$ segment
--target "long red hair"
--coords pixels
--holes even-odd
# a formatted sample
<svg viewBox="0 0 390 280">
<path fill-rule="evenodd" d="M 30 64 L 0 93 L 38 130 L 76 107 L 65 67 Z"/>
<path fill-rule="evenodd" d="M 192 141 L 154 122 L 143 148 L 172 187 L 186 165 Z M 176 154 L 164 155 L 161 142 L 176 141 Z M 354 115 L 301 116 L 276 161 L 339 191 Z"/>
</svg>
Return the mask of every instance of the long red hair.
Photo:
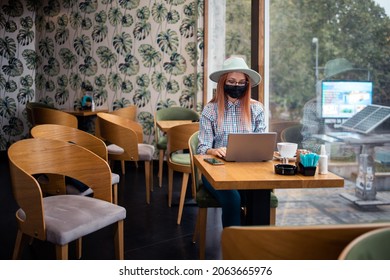
<svg viewBox="0 0 390 280">
<path fill-rule="evenodd" d="M 210 101 L 212 103 L 217 103 L 218 111 L 218 125 L 220 128 L 224 120 L 225 103 L 226 95 L 225 97 L 224 86 L 227 79 L 228 73 L 221 76 L 217 84 L 216 93 Z M 245 74 L 247 82 L 247 87 L 244 96 L 240 98 L 240 104 L 242 115 L 241 119 L 242 123 L 246 126 L 248 130 L 251 130 L 251 112 L 250 108 L 251 100 L 251 83 L 249 77 Z"/>
</svg>

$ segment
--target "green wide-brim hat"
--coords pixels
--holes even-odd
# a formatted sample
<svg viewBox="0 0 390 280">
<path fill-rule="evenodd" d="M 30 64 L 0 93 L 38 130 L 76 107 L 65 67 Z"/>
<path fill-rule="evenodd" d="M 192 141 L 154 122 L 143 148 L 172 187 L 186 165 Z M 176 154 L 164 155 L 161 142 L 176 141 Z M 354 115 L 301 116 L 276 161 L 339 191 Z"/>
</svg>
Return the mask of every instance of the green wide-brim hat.
<svg viewBox="0 0 390 280">
<path fill-rule="evenodd" d="M 331 60 L 326 63 L 324 69 L 324 75 L 326 79 L 332 78 L 332 77 L 337 75 L 348 71 L 355 70 L 353 64 L 346 59 L 344 58 L 338 58 Z"/>
<path fill-rule="evenodd" d="M 227 73 L 234 72 L 241 72 L 247 75 L 249 78 L 251 82 L 251 86 L 254 87 L 260 83 L 262 78 L 261 77 L 259 73 L 249 68 L 244 59 L 240 57 L 231 57 L 227 59 L 223 62 L 222 69 L 214 72 L 209 75 L 210 79 L 215 82 L 218 82 L 221 76 Z"/>
</svg>

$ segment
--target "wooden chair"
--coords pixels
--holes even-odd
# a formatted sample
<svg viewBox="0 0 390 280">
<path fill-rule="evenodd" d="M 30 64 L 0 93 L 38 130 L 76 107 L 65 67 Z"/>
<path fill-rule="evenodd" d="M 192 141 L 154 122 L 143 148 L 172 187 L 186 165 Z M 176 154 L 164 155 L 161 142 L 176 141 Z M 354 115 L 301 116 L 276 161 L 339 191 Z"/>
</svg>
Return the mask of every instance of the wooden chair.
<svg viewBox="0 0 390 280">
<path fill-rule="evenodd" d="M 155 146 L 143 143 L 143 133 L 142 126 L 138 123 L 126 118 L 108 113 L 98 113 L 97 115 L 100 133 L 103 138 L 109 143 L 107 147 L 109 159 L 111 161 L 117 160 L 122 161 L 144 161 L 145 165 L 146 198 L 146 202 L 150 204 L 150 194 L 153 184 L 153 163 L 154 147 Z M 122 167 L 122 174 L 125 174 L 125 169 Z"/>
<path fill-rule="evenodd" d="M 365 233 L 375 229 L 389 227 L 390 223 L 366 223 L 362 224 L 351 224 L 300 226 L 277 226 L 233 227 L 224 228 L 221 237 L 222 259 L 226 260 L 337 260 L 340 254 L 347 245 L 355 238 Z"/>
<path fill-rule="evenodd" d="M 192 178 L 192 183 L 196 190 L 196 200 L 198 207 L 198 212 L 195 229 L 193 237 L 193 244 L 199 239 L 199 259 L 205 259 L 206 238 L 207 220 L 207 212 L 208 208 L 219 208 L 221 207 L 219 203 L 211 193 L 207 189 L 203 187 L 203 184 L 201 180 L 201 175 L 193 161 L 193 157 L 196 153 L 197 155 L 198 137 L 199 131 L 197 131 L 189 137 L 188 143 L 190 154 L 190 158 Z"/>
<path fill-rule="evenodd" d="M 107 148 L 104 142 L 100 139 L 91 134 L 76 128 L 66 126 L 62 125 L 52 124 L 45 124 L 41 125 L 37 125 L 31 129 L 31 136 L 34 138 L 44 138 L 49 139 L 60 140 L 79 145 L 91 151 L 96 154 L 103 159 L 108 162 L 108 155 Z M 118 174 L 112 172 L 113 201 L 116 205 L 118 202 L 117 191 L 120 178 Z M 61 185 L 57 184 L 54 184 L 54 190 L 45 190 L 50 194 L 66 193 L 66 190 L 60 190 Z"/>
<path fill-rule="evenodd" d="M 204 187 L 201 179 L 201 175 L 193 161 L 193 157 L 197 152 L 198 140 L 198 136 L 199 132 L 197 130 L 190 138 L 188 142 L 191 163 L 192 183 L 196 188 L 196 200 L 198 207 L 198 212 L 196 224 L 193 239 L 194 244 L 199 239 L 199 259 L 205 259 L 206 236 L 207 220 L 207 212 L 208 208 L 217 208 L 221 207 L 219 203 L 211 193 Z M 276 219 L 276 209 L 278 205 L 278 200 L 275 194 L 272 191 L 271 196 L 270 223 L 271 225 L 275 225 Z"/>
<path fill-rule="evenodd" d="M 77 257 L 81 256 L 81 243 L 82 237 L 115 223 L 115 250 L 116 258 L 124 259 L 123 234 L 123 221 L 126 216 L 126 209 L 112 203 L 111 172 L 107 162 L 92 152 L 82 147 L 62 141 L 39 138 L 33 138 L 18 141 L 12 144 L 8 151 L 12 186 L 14 197 L 20 208 L 16 213 L 18 229 L 13 256 L 13 260 L 21 257 L 24 245 L 30 238 L 34 238 L 55 244 L 57 259 L 68 259 L 68 244 L 76 240 Z M 59 195 L 43 197 L 40 187 L 33 174 L 47 173 L 58 174 L 76 179 L 91 187 L 94 192 L 94 197 L 74 195 Z"/>
<path fill-rule="evenodd" d="M 128 118 L 110 113 L 109 114 L 111 114 L 119 117 L 118 119 L 117 117 L 109 118 L 113 121 L 117 120 L 120 121 L 125 122 L 123 123 L 127 126 L 131 125 L 129 126 L 135 131 L 137 135 L 138 143 L 141 144 L 143 143 L 143 132 L 142 127 L 139 123 Z M 114 148 L 118 148 L 118 146 L 110 146 L 108 147 L 110 156 L 108 157 L 112 159 L 113 155 L 120 154 L 123 152 L 122 149 L 116 149 Z M 98 119 L 97 117 L 96 122 L 98 126 L 99 136 L 96 136 L 103 140 L 107 142 L 107 139 L 105 139 L 100 131 L 99 117 Z M 120 160 L 121 164 L 122 175 L 123 174 L 125 174 L 125 160 Z M 137 167 L 138 167 L 137 161 L 133 161 L 135 162 Z M 106 117 L 108 113 L 105 113 Z"/>
<path fill-rule="evenodd" d="M 125 118 L 127 118 L 133 121 L 137 121 L 137 106 L 133 105 L 129 105 L 129 106 L 117 109 L 117 110 L 110 112 L 112 114 L 124 117 Z M 100 138 L 101 138 L 101 136 L 99 130 L 98 120 L 96 117 L 95 124 L 95 135 Z"/>
<path fill-rule="evenodd" d="M 127 118 L 133 121 L 136 121 L 137 119 L 137 106 L 135 105 L 129 105 L 129 106 L 121 108 L 118 109 L 111 112 L 111 114 L 117 115 L 122 117 Z"/>
<path fill-rule="evenodd" d="M 137 106 L 133 105 L 129 105 L 129 106 L 117 109 L 117 110 L 111 112 L 111 114 L 117 115 L 122 117 L 127 118 L 135 122 L 137 121 Z M 121 161 L 121 165 L 124 170 L 125 168 L 125 162 L 123 161 Z M 138 166 L 137 162 L 135 162 L 137 167 L 139 167 Z"/>
<path fill-rule="evenodd" d="M 52 108 L 47 105 L 43 105 L 39 103 L 29 103 L 26 107 L 28 114 L 32 115 L 28 118 L 31 118 L 33 127 L 40 124 L 58 124 L 75 128 L 79 127 L 78 126 L 78 121 L 77 117 L 65 112 Z M 49 195 L 53 191 L 57 194 L 66 194 L 66 187 L 60 190 L 59 186 L 63 186 L 65 182 L 65 177 L 54 174 L 46 174 L 47 180 L 41 181 L 41 185 Z"/>
<path fill-rule="evenodd" d="M 269 127 L 269 131 L 272 132 L 277 132 L 277 138 L 276 143 L 281 142 L 281 132 L 286 128 L 296 125 L 301 124 L 297 121 L 289 121 L 281 120 L 279 121 L 270 121 Z"/>
<path fill-rule="evenodd" d="M 78 121 L 77 117 L 68 113 L 55 109 L 46 108 L 40 107 L 36 107 L 32 109 L 33 118 L 34 122 L 34 126 L 40 124 L 58 124 L 76 128 L 78 128 Z"/>
<path fill-rule="evenodd" d="M 296 143 L 298 144 L 298 148 L 302 148 L 302 145 L 303 137 L 301 133 L 302 128 L 302 124 L 298 124 L 286 128 L 282 130 L 280 137 L 281 137 L 281 142 L 289 142 Z"/>
<path fill-rule="evenodd" d="M 382 228 L 373 230 L 365 233 L 359 236 L 350 242 L 343 250 L 338 258 L 340 260 L 390 260 L 390 227 L 386 228 Z"/>
<path fill-rule="evenodd" d="M 173 183 L 173 176 L 174 172 L 179 172 L 183 173 L 182 183 L 180 195 L 177 224 L 180 224 L 185 200 L 186 192 L 188 184 L 189 176 L 191 173 L 191 168 L 190 155 L 188 151 L 189 148 L 188 143 L 189 139 L 193 133 L 199 130 L 199 123 L 190 123 L 175 126 L 169 129 L 167 133 L 167 137 L 168 141 L 167 146 L 168 179 L 168 205 L 170 208 L 172 203 Z M 192 195 L 195 199 L 196 194 L 195 185 L 190 184 L 192 185 Z"/>
<path fill-rule="evenodd" d="M 47 104 L 38 102 L 29 102 L 26 104 L 26 108 L 27 118 L 28 120 L 31 125 L 31 126 L 35 126 L 35 122 L 33 116 L 33 109 L 38 107 L 40 108 L 44 108 L 55 109 L 55 108 Z"/>
<path fill-rule="evenodd" d="M 159 166 L 158 173 L 159 183 L 159 187 L 162 187 L 163 169 L 163 165 L 165 154 L 167 147 L 167 139 L 166 134 L 157 127 L 156 122 L 160 120 L 188 120 L 199 121 L 199 114 L 195 111 L 187 108 L 181 107 L 170 107 L 168 108 L 160 109 L 155 112 L 154 120 L 155 138 L 156 146 L 159 151 Z"/>
</svg>

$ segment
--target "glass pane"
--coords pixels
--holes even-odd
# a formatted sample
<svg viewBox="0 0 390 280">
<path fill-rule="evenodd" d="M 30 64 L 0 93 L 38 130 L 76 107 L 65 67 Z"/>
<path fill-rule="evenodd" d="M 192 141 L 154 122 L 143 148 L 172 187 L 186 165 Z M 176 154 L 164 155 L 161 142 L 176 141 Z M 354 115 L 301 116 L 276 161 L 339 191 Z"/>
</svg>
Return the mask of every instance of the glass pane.
<svg viewBox="0 0 390 280">
<path fill-rule="evenodd" d="M 251 0 L 236 1 L 232 0 L 214 0 L 207 3 L 209 9 L 207 21 L 208 21 L 208 38 L 207 68 L 208 74 L 220 69 L 221 69 L 223 61 L 230 56 L 240 56 L 244 58 L 250 68 L 251 60 Z M 212 81 L 207 84 L 207 100 L 211 99 L 216 86 Z"/>
<path fill-rule="evenodd" d="M 373 157 L 375 168 L 381 172 L 390 172 L 390 146 L 382 146 L 390 141 L 385 140 L 380 143 L 367 145 L 348 144 L 340 138 L 326 138 L 321 135 L 329 136 L 335 132 L 352 132 L 343 125 L 346 120 L 362 110 L 369 103 L 390 107 L 390 11 L 384 9 L 383 5 L 389 6 L 389 1 L 357 0 L 271 0 L 270 5 L 270 56 L 269 83 L 270 105 L 270 128 L 283 125 L 301 124 L 295 134 L 303 142 L 302 147 L 319 153 L 320 144 L 325 144 L 332 164 L 344 167 L 351 163 L 346 175 L 360 176 L 358 168 L 360 154 L 367 154 Z M 388 121 L 370 131 L 370 135 L 377 135 L 387 130 L 390 134 L 390 122 Z M 331 84 L 323 84 L 327 80 L 338 81 Z M 370 92 L 371 83 L 373 88 L 371 97 Z M 329 93 L 324 98 L 323 93 Z M 355 81 L 369 83 L 362 84 Z"/>
<path fill-rule="evenodd" d="M 231 57 L 229 56 L 236 55 L 243 56 L 247 63 L 250 68 L 251 56 L 251 0 L 238 1 L 230 0 L 226 0 L 226 28 L 225 49 L 226 57 Z"/>
</svg>

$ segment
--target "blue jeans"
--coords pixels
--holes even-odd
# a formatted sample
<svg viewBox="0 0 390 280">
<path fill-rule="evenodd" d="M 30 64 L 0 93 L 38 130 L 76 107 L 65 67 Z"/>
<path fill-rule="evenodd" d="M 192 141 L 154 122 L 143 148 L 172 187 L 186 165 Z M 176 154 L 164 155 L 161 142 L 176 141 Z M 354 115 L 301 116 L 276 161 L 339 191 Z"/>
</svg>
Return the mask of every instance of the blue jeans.
<svg viewBox="0 0 390 280">
<path fill-rule="evenodd" d="M 234 226 L 241 226 L 241 196 L 239 190 L 218 190 L 214 189 L 212 185 L 208 182 L 206 178 L 202 175 L 202 181 L 204 186 L 217 200 L 220 204 L 222 208 L 222 223 L 223 227 Z"/>
</svg>

